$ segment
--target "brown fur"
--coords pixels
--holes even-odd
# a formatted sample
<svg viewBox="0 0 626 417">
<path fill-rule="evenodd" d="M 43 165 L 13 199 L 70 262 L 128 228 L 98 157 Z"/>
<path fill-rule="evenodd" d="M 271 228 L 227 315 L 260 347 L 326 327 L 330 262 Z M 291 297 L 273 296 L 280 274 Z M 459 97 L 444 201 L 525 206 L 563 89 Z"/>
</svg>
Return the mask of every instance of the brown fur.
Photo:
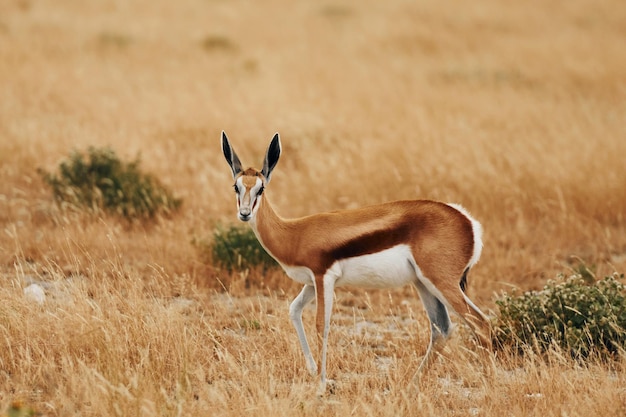
<svg viewBox="0 0 626 417">
<path fill-rule="evenodd" d="M 316 274 L 323 274 L 336 260 L 378 252 L 400 244 L 410 244 L 416 261 L 426 276 L 439 275 L 436 271 L 455 279 L 456 286 L 472 255 L 474 241 L 471 223 L 463 214 L 445 204 L 428 200 L 399 201 L 357 209 L 318 214 L 297 219 L 283 219 L 278 216 L 265 195 L 258 214 L 258 228 L 264 245 L 272 255 L 285 265 L 296 266 L 306 266 Z"/>
<path fill-rule="evenodd" d="M 465 285 L 468 265 L 473 253 L 475 243 L 472 224 L 465 214 L 446 204 L 428 200 L 408 200 L 391 202 L 362 208 L 317 214 L 295 219 L 283 219 L 274 210 L 266 194 L 258 201 L 260 205 L 256 217 L 257 230 L 262 244 L 271 255 L 283 265 L 309 268 L 314 274 L 317 307 L 316 316 L 316 328 L 320 350 L 322 345 L 325 324 L 324 275 L 335 262 L 339 260 L 379 252 L 401 244 L 409 245 L 416 263 L 424 275 L 443 295 L 451 307 L 472 325 L 484 346 L 489 347 L 489 323 L 483 316 L 469 306 L 463 294 L 461 284 Z M 248 169 L 242 173 L 242 183 L 250 190 L 259 177 L 265 182 L 263 175 L 254 169 Z"/>
<path fill-rule="evenodd" d="M 341 259 L 378 252 L 400 244 L 410 245 L 416 262 L 424 274 L 445 297 L 457 313 L 469 318 L 484 333 L 487 326 L 485 319 L 468 306 L 460 288 L 460 283 L 473 253 L 474 240 L 471 222 L 464 214 L 444 203 L 426 200 L 397 201 L 368 207 L 317 214 L 295 219 L 284 219 L 277 215 L 265 194 L 258 213 L 258 230 L 263 244 L 270 254 L 284 265 L 309 267 L 315 275 L 318 292 L 318 320 L 323 319 L 323 304 L 320 278 L 334 262 Z M 482 343 L 487 344 L 486 338 Z"/>
</svg>

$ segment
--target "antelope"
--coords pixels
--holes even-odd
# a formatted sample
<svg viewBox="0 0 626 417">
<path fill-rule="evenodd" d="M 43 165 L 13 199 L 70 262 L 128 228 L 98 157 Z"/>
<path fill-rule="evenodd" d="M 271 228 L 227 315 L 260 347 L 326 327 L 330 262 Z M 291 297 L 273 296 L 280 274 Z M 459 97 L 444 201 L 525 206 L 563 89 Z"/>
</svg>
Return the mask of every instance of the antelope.
<svg viewBox="0 0 626 417">
<path fill-rule="evenodd" d="M 489 346 L 489 320 L 465 294 L 468 272 L 478 262 L 482 249 L 482 227 L 462 206 L 426 200 L 397 201 L 355 209 L 326 212 L 295 219 L 284 219 L 275 212 L 265 190 L 281 154 L 281 144 L 278 132 L 274 135 L 266 152 L 261 171 L 251 168 L 243 169 L 240 160 L 223 131 L 221 141 L 223 154 L 232 171 L 239 219 L 248 223 L 262 246 L 281 266 L 290 278 L 305 286 L 290 305 L 289 316 L 294 326 L 310 373 L 317 376 L 318 368 L 306 337 L 302 319 L 303 308 L 314 299 L 316 300 L 316 327 L 318 338 L 318 351 L 321 355 L 319 392 L 323 394 L 326 389 L 327 379 L 326 370 L 330 322 L 335 288 L 347 286 L 370 288 L 391 288 L 412 284 L 416 288 L 430 322 L 430 343 L 416 373 L 418 376 L 428 363 L 433 351 L 452 333 L 453 325 L 448 312 L 453 311 L 470 327 L 483 346 Z"/>
</svg>

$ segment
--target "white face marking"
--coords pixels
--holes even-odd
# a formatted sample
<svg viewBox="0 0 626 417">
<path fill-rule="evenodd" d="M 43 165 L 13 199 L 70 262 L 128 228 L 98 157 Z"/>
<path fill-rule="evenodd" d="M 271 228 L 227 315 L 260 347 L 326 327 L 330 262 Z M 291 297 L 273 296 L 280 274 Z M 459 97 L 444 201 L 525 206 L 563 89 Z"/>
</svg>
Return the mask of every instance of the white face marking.
<svg viewBox="0 0 626 417">
<path fill-rule="evenodd" d="M 256 184 L 254 185 L 250 191 L 250 194 L 256 198 L 259 191 L 263 186 L 262 180 L 259 178 L 256 179 Z"/>
<path fill-rule="evenodd" d="M 259 200 L 262 196 L 258 194 L 263 187 L 262 179 L 257 178 L 255 183 L 249 191 L 243 182 L 243 177 L 239 177 L 235 183 L 238 192 L 237 196 L 238 214 L 239 219 L 243 221 L 249 221 L 255 216 L 259 206 Z"/>
<path fill-rule="evenodd" d="M 238 212 L 239 212 L 241 205 L 241 203 L 245 194 L 246 190 L 246 188 L 243 184 L 242 177 L 240 177 L 236 180 L 235 185 L 235 189 L 237 197 L 237 206 Z"/>
</svg>

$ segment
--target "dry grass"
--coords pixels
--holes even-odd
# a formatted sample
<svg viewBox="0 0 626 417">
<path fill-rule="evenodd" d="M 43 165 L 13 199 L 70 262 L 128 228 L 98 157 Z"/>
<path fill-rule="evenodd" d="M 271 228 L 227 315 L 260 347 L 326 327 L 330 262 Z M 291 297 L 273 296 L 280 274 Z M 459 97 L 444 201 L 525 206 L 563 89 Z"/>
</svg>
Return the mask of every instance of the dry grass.
<svg viewBox="0 0 626 417">
<path fill-rule="evenodd" d="M 338 292 L 328 374 L 338 382 L 333 394 L 321 399 L 314 397 L 315 379 L 308 376 L 286 309 L 299 288 L 277 271 L 263 277 L 257 272 L 229 276 L 209 266 L 193 242 L 208 238 L 217 222 L 236 221 L 229 172 L 219 149 L 219 131 L 226 129 L 244 162 L 259 166 L 264 149 L 275 130 L 281 133 L 285 152 L 268 191 L 281 214 L 291 216 L 405 198 L 430 198 L 463 203 L 486 229 L 484 256 L 470 278 L 470 295 L 485 309 L 493 308 L 494 294 L 511 285 L 530 290 L 582 259 L 602 274 L 626 270 L 626 130 L 626 56 L 623 52 L 626 5 L 621 1 L 517 2 L 388 1 L 270 2 L 19 0 L 0 4 L 0 413 L 18 399 L 48 416 L 87 415 L 375 415 L 623 415 L 626 411 L 626 381 L 620 365 L 574 364 L 555 352 L 545 361 L 502 354 L 492 361 L 480 357 L 461 333 L 418 388 L 406 386 L 427 344 L 426 320 L 414 290 Z M 109 145 L 123 158 L 142 157 L 142 165 L 185 199 L 181 213 L 154 226 L 126 228 L 112 218 L 97 219 L 56 208 L 35 168 L 53 169 L 71 150 Z M 32 279 L 49 283 L 47 302 L 40 306 L 24 297 L 23 289 Z"/>
</svg>

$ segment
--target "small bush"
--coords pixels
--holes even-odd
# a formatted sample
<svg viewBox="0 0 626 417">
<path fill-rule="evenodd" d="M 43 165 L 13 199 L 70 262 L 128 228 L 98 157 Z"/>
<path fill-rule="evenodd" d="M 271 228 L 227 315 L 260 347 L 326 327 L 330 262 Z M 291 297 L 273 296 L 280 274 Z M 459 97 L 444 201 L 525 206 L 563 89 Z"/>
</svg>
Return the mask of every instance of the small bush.
<svg viewBox="0 0 626 417">
<path fill-rule="evenodd" d="M 45 182 L 52 190 L 56 200 L 96 211 L 102 210 L 119 215 L 129 220 L 153 218 L 156 214 L 166 214 L 178 208 L 182 200 L 173 197 L 171 192 L 164 187 L 157 179 L 140 171 L 139 166 L 139 159 L 129 163 L 121 162 L 112 149 L 90 147 L 85 155 L 78 152 L 72 153 L 69 158 L 60 164 L 58 174 L 49 173 L 39 170 Z"/>
<path fill-rule="evenodd" d="M 213 263 L 217 266 L 226 269 L 231 272 L 235 270 L 244 270 L 256 267 L 261 267 L 265 270 L 277 266 L 276 262 L 263 248 L 258 241 L 252 230 L 248 227 L 244 227 L 231 225 L 230 227 L 218 226 L 215 230 L 211 247 Z"/>
<path fill-rule="evenodd" d="M 5 415 L 8 417 L 30 417 L 42 415 L 37 412 L 31 407 L 24 405 L 21 401 L 16 401 L 11 404 Z"/>
<path fill-rule="evenodd" d="M 521 295 L 504 295 L 496 301 L 500 313 L 495 321 L 494 334 L 496 345 L 512 347 L 521 352 L 528 349 L 544 352 L 556 345 L 575 358 L 586 358 L 590 356 L 611 357 L 626 349 L 626 288 L 622 282 L 623 276 L 614 275 L 597 281 L 590 282 L 589 277 L 578 272 L 568 277 L 561 276 L 556 280 L 549 281 L 541 291 L 526 292 Z"/>
<path fill-rule="evenodd" d="M 236 44 L 232 40 L 227 37 L 220 35 L 209 35 L 202 40 L 201 44 L 203 48 L 207 51 L 233 51 L 237 49 Z"/>
</svg>

